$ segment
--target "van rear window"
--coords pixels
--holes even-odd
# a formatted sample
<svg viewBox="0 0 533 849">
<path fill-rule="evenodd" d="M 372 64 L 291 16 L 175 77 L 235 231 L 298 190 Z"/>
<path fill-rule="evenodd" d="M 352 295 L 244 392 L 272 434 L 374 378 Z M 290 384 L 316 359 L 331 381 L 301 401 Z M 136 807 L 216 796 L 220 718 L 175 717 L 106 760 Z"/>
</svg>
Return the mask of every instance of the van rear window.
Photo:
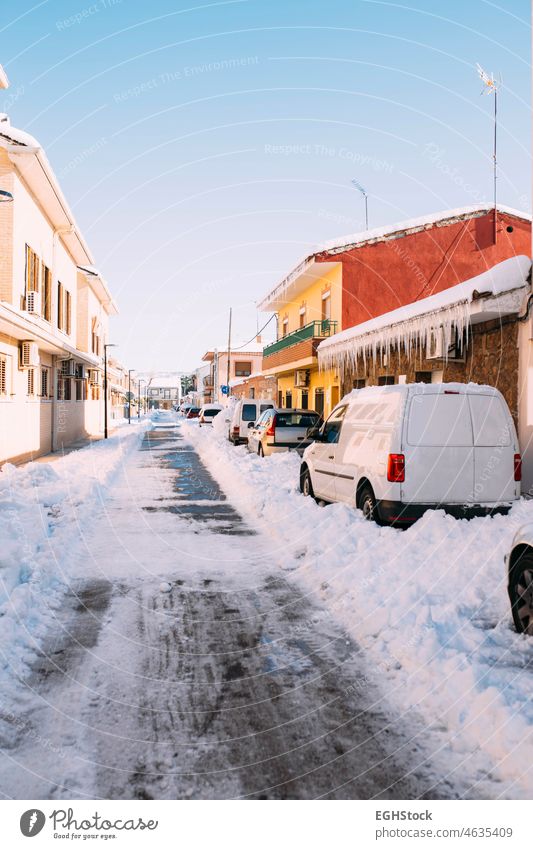
<svg viewBox="0 0 533 849">
<path fill-rule="evenodd" d="M 260 407 L 260 412 L 262 413 L 269 409 L 273 409 L 273 404 L 261 404 Z"/>
<path fill-rule="evenodd" d="M 411 445 L 417 446 L 454 447 L 473 445 L 471 416 L 467 395 L 459 394 L 422 394 L 413 396 L 410 404 L 407 441 Z"/>
<path fill-rule="evenodd" d="M 469 400 L 472 416 L 474 436 L 474 445 L 479 446 L 508 446 L 511 442 L 510 421 L 500 397 L 489 395 L 470 395 Z"/>
<path fill-rule="evenodd" d="M 246 422 L 251 422 L 249 421 L 255 422 L 257 415 L 256 404 L 244 404 L 242 410 L 242 420 Z"/>
<path fill-rule="evenodd" d="M 292 413 L 276 412 L 276 427 L 291 428 L 289 427 L 300 428 L 308 428 L 313 426 L 319 422 L 320 418 L 317 413 L 310 412 L 298 413 Z"/>
</svg>

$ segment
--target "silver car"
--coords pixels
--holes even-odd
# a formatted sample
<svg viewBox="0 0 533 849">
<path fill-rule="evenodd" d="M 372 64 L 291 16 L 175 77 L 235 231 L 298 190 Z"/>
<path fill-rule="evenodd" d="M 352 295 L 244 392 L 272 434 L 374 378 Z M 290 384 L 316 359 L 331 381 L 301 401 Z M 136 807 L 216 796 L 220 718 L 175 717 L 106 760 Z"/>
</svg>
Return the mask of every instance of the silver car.
<svg viewBox="0 0 533 849">
<path fill-rule="evenodd" d="M 533 524 L 528 524 L 521 527 L 515 536 L 510 550 L 505 559 L 507 571 L 508 591 L 514 623 L 518 632 L 533 636 Z"/>
<path fill-rule="evenodd" d="M 264 412 L 255 423 L 251 423 L 248 436 L 248 450 L 261 456 L 266 456 L 279 452 L 294 450 L 302 453 L 312 440 L 308 434 L 309 430 L 318 426 L 321 422 L 320 414 L 312 410 L 296 409 L 271 409 Z"/>
</svg>

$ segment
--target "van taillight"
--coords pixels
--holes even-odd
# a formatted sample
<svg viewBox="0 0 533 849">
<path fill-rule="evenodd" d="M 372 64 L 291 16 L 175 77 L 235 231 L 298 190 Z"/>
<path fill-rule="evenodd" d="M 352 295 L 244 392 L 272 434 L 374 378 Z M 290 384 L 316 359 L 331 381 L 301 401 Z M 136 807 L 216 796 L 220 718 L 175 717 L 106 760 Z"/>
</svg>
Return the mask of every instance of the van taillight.
<svg viewBox="0 0 533 849">
<path fill-rule="evenodd" d="M 233 428 L 233 432 L 234 434 L 238 434 L 240 431 L 240 427 L 238 426 L 234 426 Z"/>
<path fill-rule="evenodd" d="M 266 431 L 266 436 L 273 437 L 275 437 L 276 417 L 277 416 L 274 416 L 271 423 L 269 427 Z"/>
<path fill-rule="evenodd" d="M 520 454 L 514 454 L 514 480 L 518 482 L 522 480 L 522 462 Z"/>
<path fill-rule="evenodd" d="M 387 480 L 390 482 L 405 482 L 405 458 L 403 454 L 388 454 Z"/>
</svg>

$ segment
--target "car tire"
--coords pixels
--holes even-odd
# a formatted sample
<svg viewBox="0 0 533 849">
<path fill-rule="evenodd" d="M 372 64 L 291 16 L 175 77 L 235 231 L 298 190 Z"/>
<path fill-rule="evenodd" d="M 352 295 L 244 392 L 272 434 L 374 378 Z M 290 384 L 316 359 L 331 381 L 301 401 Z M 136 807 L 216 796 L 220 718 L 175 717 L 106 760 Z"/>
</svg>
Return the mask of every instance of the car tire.
<svg viewBox="0 0 533 849">
<path fill-rule="evenodd" d="M 521 553 L 510 571 L 509 582 L 509 594 L 513 618 L 516 629 L 519 633 L 523 633 L 533 636 L 533 549 L 528 548 Z"/>
<path fill-rule="evenodd" d="M 310 497 L 314 498 L 314 492 L 312 484 L 311 476 L 308 468 L 307 467 L 301 475 L 300 482 L 300 487 L 302 494 L 306 497 Z"/>
<path fill-rule="evenodd" d="M 258 456 L 262 458 L 265 456 L 263 446 L 260 444 L 259 444 L 257 452 Z"/>
<path fill-rule="evenodd" d="M 369 484 L 365 484 L 360 491 L 357 505 L 362 512 L 365 519 L 379 523 L 379 514 L 376 499 L 372 488 Z"/>
</svg>

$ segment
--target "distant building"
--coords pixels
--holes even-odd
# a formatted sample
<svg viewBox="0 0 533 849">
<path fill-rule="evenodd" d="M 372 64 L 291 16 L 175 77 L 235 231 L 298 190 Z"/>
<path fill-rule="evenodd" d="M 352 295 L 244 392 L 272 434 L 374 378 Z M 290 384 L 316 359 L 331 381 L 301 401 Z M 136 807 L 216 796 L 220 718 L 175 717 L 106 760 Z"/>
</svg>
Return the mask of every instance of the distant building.
<svg viewBox="0 0 533 849">
<path fill-rule="evenodd" d="M 230 392 L 233 397 L 240 398 L 252 398 L 270 400 L 277 403 L 277 381 L 275 376 L 259 374 L 250 376 L 249 378 L 237 379 L 230 383 Z"/>
<path fill-rule="evenodd" d="M 155 374 L 150 377 L 147 388 L 147 396 L 149 408 L 162 409 L 169 410 L 180 403 L 181 395 L 181 373 L 165 373 Z"/>
<path fill-rule="evenodd" d="M 203 361 L 209 363 L 209 373 L 204 383 L 204 388 L 206 396 L 206 402 L 213 401 L 220 403 L 227 396 L 222 391 L 222 387 L 227 385 L 238 379 L 248 378 L 261 372 L 263 347 L 259 336 L 254 343 L 248 343 L 242 350 L 238 346 L 230 351 L 228 370 L 228 353 L 227 348 L 216 348 L 208 350 L 203 357 Z"/>
</svg>

